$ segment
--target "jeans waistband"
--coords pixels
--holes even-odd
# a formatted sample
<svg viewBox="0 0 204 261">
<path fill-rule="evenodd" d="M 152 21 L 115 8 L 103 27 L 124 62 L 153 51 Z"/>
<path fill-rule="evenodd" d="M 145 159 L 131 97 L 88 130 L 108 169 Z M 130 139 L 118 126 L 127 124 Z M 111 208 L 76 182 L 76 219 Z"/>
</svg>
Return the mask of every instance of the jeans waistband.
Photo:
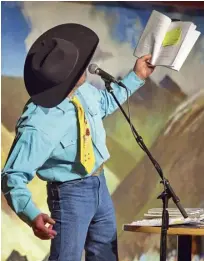
<svg viewBox="0 0 204 261">
<path fill-rule="evenodd" d="M 99 168 L 93 172 L 90 176 L 82 177 L 72 180 L 62 182 L 58 181 L 55 181 L 47 182 L 47 185 L 60 185 L 66 182 L 70 182 L 84 179 L 89 178 L 91 176 L 99 176 L 103 174 L 104 164 L 105 163 L 101 164 Z"/>
</svg>

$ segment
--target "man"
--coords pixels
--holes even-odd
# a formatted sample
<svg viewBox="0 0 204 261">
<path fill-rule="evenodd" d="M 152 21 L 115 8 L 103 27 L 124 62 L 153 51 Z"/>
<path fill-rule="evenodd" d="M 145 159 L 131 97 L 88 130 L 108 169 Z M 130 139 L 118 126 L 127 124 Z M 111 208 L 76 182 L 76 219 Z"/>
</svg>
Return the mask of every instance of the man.
<svg viewBox="0 0 204 261">
<path fill-rule="evenodd" d="M 114 261 L 118 260 L 116 225 L 113 205 L 105 181 L 103 166 L 109 155 L 105 140 L 105 131 L 103 126 L 102 119 L 116 110 L 117 106 L 112 97 L 107 90 L 98 90 L 86 81 L 85 71 L 95 50 L 99 40 L 96 34 L 88 28 L 75 24 L 64 24 L 51 29 L 38 38 L 31 48 L 26 59 L 24 71 L 25 84 L 31 99 L 26 105 L 23 113 L 16 125 L 16 136 L 4 168 L 2 172 L 2 190 L 9 204 L 21 219 L 31 226 L 35 235 L 42 240 L 52 239 L 49 261 L 80 261 L 83 249 L 86 249 L 86 260 L 91 261 L 95 260 Z M 149 65 L 148 61 L 151 56 L 147 55 L 137 60 L 133 70 L 122 80 L 131 94 L 144 84 L 144 79 L 150 75 L 154 68 Z M 51 217 L 41 212 L 34 204 L 31 198 L 31 194 L 26 186 L 33 178 L 36 172 L 41 179 L 47 181 L 48 205 L 51 213 Z M 126 90 L 116 85 L 112 84 L 115 93 L 121 104 L 126 100 Z"/>
</svg>

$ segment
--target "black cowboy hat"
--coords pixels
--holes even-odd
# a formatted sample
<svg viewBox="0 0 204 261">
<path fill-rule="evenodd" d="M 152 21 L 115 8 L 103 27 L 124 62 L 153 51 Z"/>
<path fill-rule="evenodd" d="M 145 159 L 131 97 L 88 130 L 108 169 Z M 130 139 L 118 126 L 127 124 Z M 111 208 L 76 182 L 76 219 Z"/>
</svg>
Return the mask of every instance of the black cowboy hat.
<svg viewBox="0 0 204 261">
<path fill-rule="evenodd" d="M 33 102 L 38 105 L 49 108 L 54 107 L 61 103 L 64 100 L 74 87 L 86 69 L 95 51 L 99 41 L 98 36 L 91 29 L 79 24 L 62 24 L 51 29 L 42 34 L 34 43 L 30 49 L 27 55 L 24 68 L 24 80 L 26 88 Z"/>
</svg>

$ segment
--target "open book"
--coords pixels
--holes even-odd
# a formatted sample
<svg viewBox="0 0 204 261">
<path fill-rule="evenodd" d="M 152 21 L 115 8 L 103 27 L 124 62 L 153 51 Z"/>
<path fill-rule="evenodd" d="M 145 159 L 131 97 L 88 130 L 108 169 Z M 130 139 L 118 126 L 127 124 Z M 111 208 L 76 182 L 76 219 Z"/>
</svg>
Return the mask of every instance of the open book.
<svg viewBox="0 0 204 261">
<path fill-rule="evenodd" d="M 170 18 L 165 15 L 154 10 L 151 15 L 143 32 L 141 36 L 137 46 L 134 52 L 134 56 L 139 57 L 147 54 L 151 54 L 152 56 L 150 63 L 155 66 L 165 66 L 169 68 L 174 70 L 179 71 L 187 57 L 197 40 L 201 32 L 195 30 L 196 26 L 191 22 L 187 22 L 177 21 L 173 22 Z"/>
</svg>

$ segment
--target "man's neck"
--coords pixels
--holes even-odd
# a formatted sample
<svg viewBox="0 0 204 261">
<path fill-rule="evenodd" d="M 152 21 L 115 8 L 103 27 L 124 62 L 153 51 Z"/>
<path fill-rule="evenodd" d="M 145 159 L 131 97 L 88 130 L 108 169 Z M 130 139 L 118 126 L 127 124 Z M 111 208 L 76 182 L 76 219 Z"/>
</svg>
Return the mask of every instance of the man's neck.
<svg viewBox="0 0 204 261">
<path fill-rule="evenodd" d="M 74 93 L 79 87 L 77 86 L 76 85 L 68 95 L 67 97 L 70 98 L 72 97 Z"/>
<path fill-rule="evenodd" d="M 75 91 L 81 86 L 85 83 L 85 79 L 82 81 L 77 83 L 70 93 L 69 93 L 67 97 L 69 98 L 73 98 L 71 97 L 73 96 Z"/>
</svg>

